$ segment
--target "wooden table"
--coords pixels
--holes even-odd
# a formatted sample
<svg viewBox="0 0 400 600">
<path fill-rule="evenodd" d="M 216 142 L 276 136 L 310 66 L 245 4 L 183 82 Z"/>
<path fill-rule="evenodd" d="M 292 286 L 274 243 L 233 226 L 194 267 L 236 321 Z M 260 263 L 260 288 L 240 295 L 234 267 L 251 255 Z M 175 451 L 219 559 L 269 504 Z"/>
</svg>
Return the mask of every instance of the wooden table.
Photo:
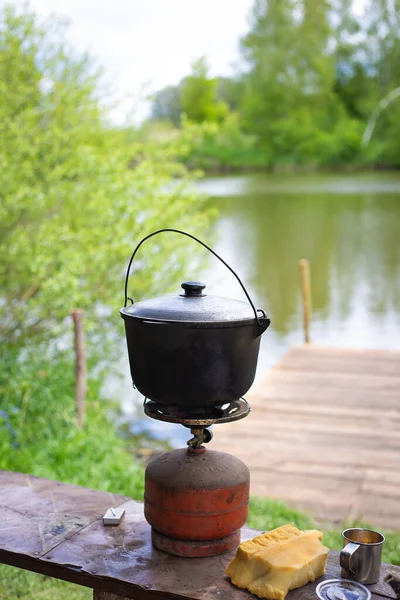
<svg viewBox="0 0 400 600">
<path fill-rule="evenodd" d="M 124 497 L 12 472 L 0 471 L 0 562 L 85 586 L 94 589 L 94 600 L 121 600 L 129 598 L 139 600 L 243 600 L 253 598 L 248 592 L 234 587 L 224 575 L 225 568 L 233 553 L 210 558 L 190 559 L 173 557 L 152 547 L 150 539 L 150 527 L 144 519 L 142 504 Z M 102 516 L 110 506 L 124 506 L 126 513 L 120 525 L 115 527 L 103 527 Z M 304 600 L 315 597 L 315 582 L 289 593 L 287 600 Z M 373 600 L 380 597 L 395 598 L 393 590 L 382 581 L 371 587 Z M 339 577 L 338 552 L 330 552 L 325 578 Z M 400 568 L 384 564 L 382 578 L 388 571 L 400 576 Z M 250 538 L 258 532 L 244 528 L 242 538 Z"/>
</svg>

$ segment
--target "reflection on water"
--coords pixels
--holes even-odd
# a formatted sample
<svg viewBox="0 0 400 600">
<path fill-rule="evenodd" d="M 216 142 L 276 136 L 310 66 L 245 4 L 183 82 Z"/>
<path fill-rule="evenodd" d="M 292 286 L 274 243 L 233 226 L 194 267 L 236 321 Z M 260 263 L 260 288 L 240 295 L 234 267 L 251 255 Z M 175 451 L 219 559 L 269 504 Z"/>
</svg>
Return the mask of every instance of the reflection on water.
<svg viewBox="0 0 400 600">
<path fill-rule="evenodd" d="M 258 306 L 264 308 L 272 318 L 272 326 L 263 337 L 258 376 L 263 374 L 292 343 L 302 343 L 301 302 L 298 268 L 298 260 L 305 257 L 310 261 L 312 282 L 313 319 L 310 341 L 320 344 L 359 348 L 400 348 L 400 174 L 386 173 L 338 176 L 247 176 L 207 179 L 199 183 L 199 188 L 211 197 L 210 202 L 219 209 L 219 216 L 214 225 L 217 242 L 215 248 L 241 276 Z M 187 275 L 206 280 L 208 292 L 245 300 L 243 293 L 232 275 L 212 256 L 204 273 Z M 185 431 L 180 427 L 180 438 Z"/>
<path fill-rule="evenodd" d="M 310 260 L 312 280 L 313 320 L 311 339 L 315 343 L 362 348 L 394 348 L 400 345 L 400 174 L 365 175 L 299 177 L 255 176 L 204 181 L 201 185 L 203 191 L 214 196 L 211 201 L 220 210 L 220 217 L 215 226 L 219 235 L 218 249 L 235 267 L 247 283 L 258 304 L 268 311 L 273 321 L 271 329 L 264 337 L 260 370 L 276 361 L 284 349 L 292 343 L 302 343 L 301 306 L 298 267 L 299 258 Z M 234 281 L 217 265 L 209 266 L 208 276 L 214 287 L 224 288 L 224 293 L 240 297 Z M 223 196 L 224 180 L 230 196 Z M 235 181 L 239 190 L 235 195 Z"/>
</svg>

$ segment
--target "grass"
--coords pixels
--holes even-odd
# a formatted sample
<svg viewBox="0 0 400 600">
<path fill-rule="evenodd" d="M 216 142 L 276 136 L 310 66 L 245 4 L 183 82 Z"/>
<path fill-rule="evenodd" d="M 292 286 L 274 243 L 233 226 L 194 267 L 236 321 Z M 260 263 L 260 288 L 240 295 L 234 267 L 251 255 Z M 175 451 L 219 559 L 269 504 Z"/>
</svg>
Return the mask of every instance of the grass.
<svg viewBox="0 0 400 600">
<path fill-rule="evenodd" d="M 136 499 L 143 499 L 143 468 L 126 449 L 126 444 L 109 421 L 108 415 L 115 407 L 101 399 L 99 380 L 92 379 L 88 381 L 86 422 L 81 431 L 76 426 L 74 394 L 74 369 L 65 355 L 60 354 L 57 360 L 43 362 L 38 352 L 22 366 L 11 356 L 6 356 L 0 363 L 0 468 L 22 472 L 106 491 L 128 495 Z"/>
<path fill-rule="evenodd" d="M 38 351 L 21 365 L 13 355 L 2 355 L 0 362 L 0 468 L 28 473 L 100 490 L 111 491 L 143 500 L 143 466 L 127 448 L 126 442 L 120 437 L 107 418 L 114 407 L 101 399 L 99 380 L 89 380 L 87 400 L 87 416 L 85 425 L 80 432 L 76 427 L 73 393 L 73 368 L 67 356 L 60 354 L 56 360 L 46 361 Z M 92 598 L 91 590 L 0 564 L 0 600 L 88 600 Z M 248 526 L 261 530 L 267 530 L 292 521 L 300 528 L 314 527 L 316 523 L 307 515 L 291 508 L 281 502 L 257 498 L 251 498 Z M 386 533 L 383 561 L 400 565 L 400 533 Z M 341 533 L 336 530 L 327 530 L 324 535 L 324 543 L 332 549 L 341 549 Z"/>
<path fill-rule="evenodd" d="M 72 584 L 25 571 L 12 567 L 0 565 L 0 600 L 92 600 L 93 594 L 91 589 Z"/>
</svg>

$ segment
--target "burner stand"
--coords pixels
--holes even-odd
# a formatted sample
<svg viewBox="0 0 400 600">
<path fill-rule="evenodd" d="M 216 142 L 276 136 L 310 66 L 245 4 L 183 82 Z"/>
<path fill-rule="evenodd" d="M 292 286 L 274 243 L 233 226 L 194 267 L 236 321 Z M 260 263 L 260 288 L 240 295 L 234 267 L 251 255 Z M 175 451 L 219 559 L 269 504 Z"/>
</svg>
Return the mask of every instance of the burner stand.
<svg viewBox="0 0 400 600">
<path fill-rule="evenodd" d="M 212 407 L 201 414 L 189 414 L 188 411 L 176 406 L 166 405 L 150 400 L 145 400 L 144 407 L 144 411 L 146 415 L 156 420 L 181 424 L 191 429 L 208 427 L 212 425 L 232 422 L 247 417 L 251 409 L 247 401 L 243 398 L 231 402 L 220 406 Z"/>
</svg>

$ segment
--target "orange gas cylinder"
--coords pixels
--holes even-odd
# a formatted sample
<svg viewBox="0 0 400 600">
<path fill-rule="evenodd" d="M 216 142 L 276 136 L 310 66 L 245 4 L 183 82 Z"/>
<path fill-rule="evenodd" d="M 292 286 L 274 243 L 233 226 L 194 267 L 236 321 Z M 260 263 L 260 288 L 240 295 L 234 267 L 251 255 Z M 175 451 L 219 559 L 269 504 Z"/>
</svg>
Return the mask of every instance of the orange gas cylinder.
<svg viewBox="0 0 400 600">
<path fill-rule="evenodd" d="M 218 554 L 235 548 L 240 543 L 240 528 L 245 524 L 248 513 L 249 489 L 249 470 L 243 462 L 229 454 L 201 448 L 181 449 L 155 456 L 150 460 L 146 469 L 145 484 L 145 516 L 152 528 L 152 538 L 155 546 L 169 553 L 184 556 L 208 556 Z"/>
</svg>

